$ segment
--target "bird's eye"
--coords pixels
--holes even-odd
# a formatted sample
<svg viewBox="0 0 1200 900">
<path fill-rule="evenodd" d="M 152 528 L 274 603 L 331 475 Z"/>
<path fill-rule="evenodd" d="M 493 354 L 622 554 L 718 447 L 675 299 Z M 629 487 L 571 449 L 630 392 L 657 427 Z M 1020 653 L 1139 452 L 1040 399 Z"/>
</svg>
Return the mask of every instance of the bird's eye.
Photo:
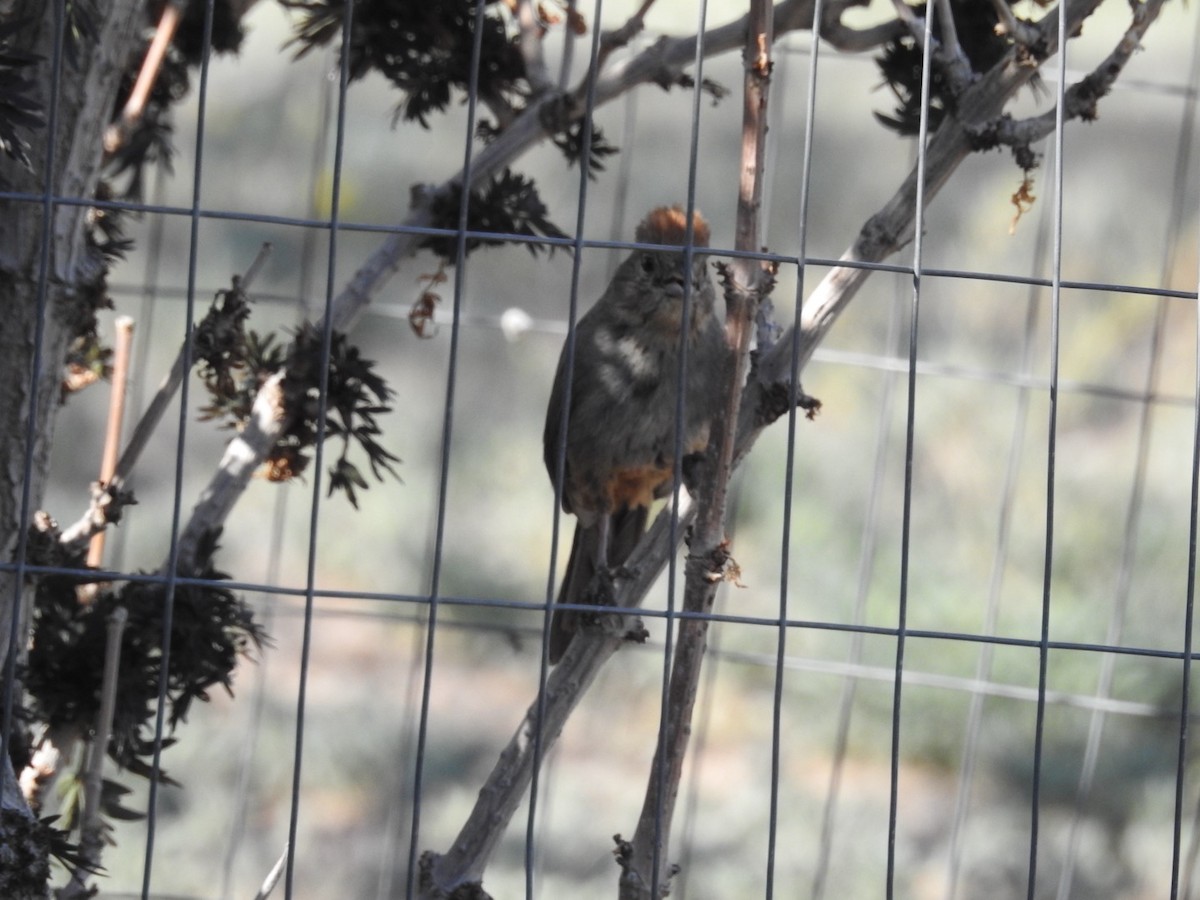
<svg viewBox="0 0 1200 900">
<path fill-rule="evenodd" d="M 646 254 L 641 257 L 640 264 L 642 271 L 647 274 L 651 274 L 655 268 L 653 259 L 650 255 Z"/>
</svg>

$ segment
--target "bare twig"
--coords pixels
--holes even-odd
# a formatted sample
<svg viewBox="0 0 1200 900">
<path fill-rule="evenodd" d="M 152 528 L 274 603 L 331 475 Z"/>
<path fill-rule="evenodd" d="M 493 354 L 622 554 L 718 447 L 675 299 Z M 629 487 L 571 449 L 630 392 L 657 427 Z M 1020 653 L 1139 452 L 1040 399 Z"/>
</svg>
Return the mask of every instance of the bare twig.
<svg viewBox="0 0 1200 900">
<path fill-rule="evenodd" d="M 100 709 L 95 732 L 89 750 L 79 851 L 83 864 L 74 868 L 70 882 L 59 894 L 60 900 L 71 900 L 92 896 L 86 885 L 88 875 L 98 869 L 104 844 L 101 805 L 104 764 L 113 722 L 116 701 L 123 634 L 128 615 L 125 607 L 116 607 L 108 618 Z"/>
<path fill-rule="evenodd" d="M 245 490 L 254 474 L 274 447 L 287 424 L 283 403 L 282 384 L 287 371 L 281 370 L 267 380 L 257 394 L 245 426 L 227 445 L 214 478 L 201 494 L 193 513 L 180 537 L 178 556 L 180 571 L 189 571 L 197 549 L 205 537 L 223 524 L 230 511 Z"/>
<path fill-rule="evenodd" d="M 95 491 L 89 510 L 76 522 L 61 533 L 60 542 L 69 545 L 81 545 L 103 530 L 108 524 L 110 506 L 123 490 L 131 473 L 183 381 L 186 344 L 176 356 L 171 368 L 136 427 L 110 478 Z M 237 283 L 247 291 L 273 247 L 267 242 L 260 249 L 254 261 Z"/>
<path fill-rule="evenodd" d="M 172 0 L 165 4 L 157 27 L 133 88 L 118 120 L 110 125 L 104 136 L 103 145 L 106 154 L 111 155 L 121 148 L 143 115 L 147 101 L 156 81 L 168 48 L 174 35 L 182 15 L 182 4 Z"/>
<path fill-rule="evenodd" d="M 960 87 L 970 80 L 972 70 L 958 37 L 957 30 L 949 0 L 936 0 L 936 22 L 939 26 L 943 35 L 942 46 L 946 57 L 945 63 L 952 72 Z"/>
<path fill-rule="evenodd" d="M 941 41 L 931 38 L 933 60 L 950 85 L 953 93 L 958 94 L 968 86 L 973 79 L 973 72 L 958 40 L 956 28 L 950 8 L 949 0 L 936 0 L 936 4 L 932 7 L 927 4 L 925 16 L 935 15 L 943 36 Z M 897 14 L 897 21 L 902 22 L 918 47 L 924 48 L 926 36 L 925 19 L 919 15 L 903 0 L 893 0 L 893 7 Z"/>
<path fill-rule="evenodd" d="M 1131 24 L 1118 44 L 1089 74 L 1068 88 L 1065 93 L 1063 113 L 1065 121 L 1080 118 L 1089 122 L 1097 117 L 1097 104 L 1110 90 L 1132 57 L 1141 47 L 1141 40 L 1161 12 L 1164 0 L 1147 0 L 1133 6 Z M 1018 120 L 1004 117 L 991 120 L 970 131 L 982 143 L 989 145 L 1002 144 L 1015 147 L 1022 147 L 1043 139 L 1054 132 L 1056 121 L 1056 108 L 1052 108 L 1042 114 Z"/>
<path fill-rule="evenodd" d="M 688 616 L 680 620 L 663 721 L 643 805 L 632 842 L 619 844 L 618 860 L 622 868 L 619 896 L 624 900 L 654 900 L 667 893 L 671 870 L 668 863 L 671 829 L 706 644 L 708 624 L 717 589 L 731 560 L 725 535 L 728 490 L 734 467 L 736 435 L 759 300 L 769 292 L 774 279 L 761 263 L 743 256 L 723 268 L 726 303 L 726 332 L 734 354 L 723 407 L 715 423 L 709 448 L 710 476 L 702 487 L 687 563 L 683 609 Z M 771 8 L 767 0 L 752 0 L 743 53 L 744 70 L 743 119 L 735 250 L 755 252 L 760 249 L 760 221 L 773 36 Z"/>
<path fill-rule="evenodd" d="M 631 40 L 644 29 L 644 19 L 656 0 L 643 0 L 642 4 L 634 14 L 619 28 L 604 32 L 601 36 L 601 41 L 595 69 L 596 74 L 602 71 L 609 56 L 616 50 L 628 45 Z M 586 76 L 582 81 L 583 86 L 589 82 Z"/>
<path fill-rule="evenodd" d="M 996 34 L 1001 35 L 1008 35 L 1017 43 L 1027 47 L 1032 46 L 1039 33 L 1036 27 L 1025 21 L 1017 18 L 1013 12 L 1008 0 L 993 0 L 993 6 L 997 14 L 999 23 L 996 28 Z"/>
<path fill-rule="evenodd" d="M 524 63 L 526 78 L 529 82 L 533 95 L 537 96 L 551 89 L 553 85 L 545 59 L 544 50 L 544 36 L 545 26 L 532 0 L 518 0 L 516 14 L 519 31 L 519 47 Z"/>
<path fill-rule="evenodd" d="M 842 18 L 850 8 L 863 5 L 857 0 L 832 0 L 822 4 L 820 30 L 820 36 L 837 49 L 847 52 L 862 52 L 883 45 L 908 32 L 907 26 L 900 19 L 892 19 L 876 25 L 861 29 L 851 28 L 843 24 Z"/>
<path fill-rule="evenodd" d="M 553 745 L 570 715 L 602 667 L 624 641 L 622 627 L 582 630 L 570 643 L 563 657 L 550 673 L 540 702 L 535 698 L 505 749 L 454 843 L 445 854 L 426 853 L 422 860 L 421 887 L 423 897 L 442 897 L 465 884 L 480 882 L 488 861 L 503 834 L 506 825 L 524 797 L 530 782 L 535 761 L 533 729 L 540 728 L 543 754 Z M 638 605 L 660 573 L 668 555 L 674 550 L 670 512 L 661 513 L 624 565 L 624 577 L 618 577 L 616 585 L 618 600 L 624 606 Z M 694 509 L 687 495 L 681 495 L 678 520 L 680 531 L 692 521 Z M 623 615 L 621 607 L 596 611 L 602 615 Z"/>
<path fill-rule="evenodd" d="M 917 42 L 918 46 L 924 46 L 924 23 L 913 8 L 902 0 L 891 0 L 893 10 L 898 21 L 904 24 L 910 36 Z"/>
<path fill-rule="evenodd" d="M 111 391 L 104 447 L 99 476 L 99 484 L 106 487 L 111 481 L 116 471 L 117 455 L 121 442 L 134 323 L 132 317 L 120 316 L 115 321 L 114 364 L 111 379 Z M 97 531 L 90 542 L 87 564 L 90 568 L 98 568 L 102 562 L 105 540 L 105 531 Z"/>
</svg>

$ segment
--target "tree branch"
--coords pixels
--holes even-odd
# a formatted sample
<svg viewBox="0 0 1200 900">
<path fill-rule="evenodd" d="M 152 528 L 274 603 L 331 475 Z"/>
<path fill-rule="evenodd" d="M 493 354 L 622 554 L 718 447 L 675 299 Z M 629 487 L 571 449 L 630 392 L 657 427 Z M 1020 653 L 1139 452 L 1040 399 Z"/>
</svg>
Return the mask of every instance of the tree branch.
<svg viewBox="0 0 1200 900">
<path fill-rule="evenodd" d="M 820 35 L 835 48 L 847 52 L 861 52 L 875 48 L 891 41 L 908 32 L 907 26 L 900 19 L 893 19 L 877 25 L 862 29 L 849 28 L 843 24 L 842 18 L 851 7 L 866 5 L 859 0 L 832 0 L 822 5 L 821 14 Z"/>
<path fill-rule="evenodd" d="M 144 412 L 119 459 L 108 483 L 94 485 L 92 503 L 82 517 L 62 532 L 59 541 L 69 547 L 80 547 L 95 535 L 101 533 L 112 519 L 114 508 L 129 502 L 124 496 L 126 483 L 182 383 L 185 373 L 186 339 L 177 354 L 171 368 Z M 243 277 L 234 276 L 236 286 L 248 291 L 271 250 L 271 244 L 264 244 Z"/>
<path fill-rule="evenodd" d="M 806 365 L 817 345 L 872 271 L 868 265 L 882 260 L 911 241 L 917 200 L 915 168 L 890 201 L 866 222 L 851 247 L 840 256 L 844 265 L 832 268 L 805 303 L 800 320 L 800 367 Z M 997 65 L 962 93 L 955 116 L 947 116 L 930 141 L 925 156 L 925 202 L 932 200 L 957 167 L 977 146 L 971 133 L 1002 114 L 1005 103 L 1034 77 L 1038 67 L 1029 63 L 1022 48 L 1012 48 Z M 758 374 L 764 385 L 786 383 L 790 366 L 791 329 L 761 362 Z M 1035 27 L 1039 33 L 1037 42 L 1048 58 L 1059 50 L 1057 15 L 1047 14 Z M 1103 0 L 1074 0 L 1067 8 L 1067 34 L 1075 34 Z"/>
<path fill-rule="evenodd" d="M 993 0 L 993 6 L 998 16 L 997 34 L 1010 36 L 1016 43 L 1026 46 L 1031 46 L 1038 36 L 1036 27 L 1025 21 L 1017 18 L 1013 12 L 1007 0 Z"/>
<path fill-rule="evenodd" d="M 1141 40 L 1161 12 L 1164 0 L 1145 0 L 1133 7 L 1131 24 L 1115 48 L 1087 75 L 1065 91 L 1063 114 L 1065 120 L 1080 119 L 1091 122 L 1098 117 L 1097 103 L 1109 92 L 1135 52 L 1141 49 Z M 1057 107 L 1053 107 L 1042 114 L 1018 120 L 1005 116 L 993 119 L 968 130 L 984 150 L 1000 144 L 1016 147 L 1025 147 L 1052 134 L 1055 128 Z"/>
<path fill-rule="evenodd" d="M 517 0 L 516 19 L 520 30 L 519 45 L 524 62 L 526 78 L 529 82 L 534 96 L 540 95 L 554 87 L 545 61 L 543 36 L 544 27 L 533 0 Z"/>
<path fill-rule="evenodd" d="M 531 780 L 535 758 L 533 735 L 540 728 L 542 757 L 556 741 L 564 725 L 602 667 L 624 641 L 625 627 L 617 626 L 581 631 L 576 635 L 546 680 L 543 699 L 535 698 L 485 784 L 470 815 L 450 849 L 441 855 L 428 852 L 422 856 L 421 897 L 445 897 L 464 884 L 480 882 L 485 868 L 508 823 L 524 797 Z M 660 514 L 614 580 L 619 607 L 595 611 L 599 615 L 617 616 L 640 603 L 660 573 L 666 560 L 674 551 L 670 511 Z M 688 497 L 681 494 L 677 529 L 680 533 L 692 521 L 694 509 Z"/>
<path fill-rule="evenodd" d="M 108 616 L 100 710 L 97 717 L 96 730 L 91 740 L 86 773 L 82 823 L 80 827 L 80 851 L 81 864 L 74 867 L 70 881 L 59 893 L 58 900 L 72 900 L 94 896 L 86 884 L 88 877 L 100 868 L 101 855 L 105 844 L 101 809 L 104 767 L 114 718 L 123 635 L 129 612 L 123 607 L 118 607 Z"/>
<path fill-rule="evenodd" d="M 733 353 L 724 402 L 715 422 L 707 454 L 708 476 L 703 483 L 685 571 L 684 618 L 680 619 L 667 699 L 643 805 L 632 843 L 619 842 L 618 859 L 622 869 L 619 895 L 622 900 L 657 900 L 668 893 L 671 870 L 668 855 L 674 810 L 691 731 L 691 724 L 705 650 L 708 625 L 718 587 L 732 563 L 725 535 L 729 483 L 734 470 L 736 434 L 759 302 L 773 287 L 773 277 L 760 261 L 742 256 L 721 267 L 726 299 L 726 332 Z M 770 55 L 774 40 L 770 5 L 764 0 L 752 0 L 743 51 L 744 79 L 740 177 L 734 249 L 752 253 L 760 249 L 760 222 L 770 77 L 773 64 Z"/>
</svg>

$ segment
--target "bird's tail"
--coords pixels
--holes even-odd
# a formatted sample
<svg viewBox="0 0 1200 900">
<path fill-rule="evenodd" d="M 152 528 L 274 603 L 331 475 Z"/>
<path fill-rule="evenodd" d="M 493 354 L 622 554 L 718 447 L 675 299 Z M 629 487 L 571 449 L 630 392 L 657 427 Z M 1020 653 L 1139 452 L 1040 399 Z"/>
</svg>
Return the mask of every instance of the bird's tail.
<svg viewBox="0 0 1200 900">
<path fill-rule="evenodd" d="M 586 591 L 596 575 L 596 560 L 600 535 L 599 524 L 576 526 L 570 554 L 557 600 L 559 604 L 575 605 L 591 603 Z M 608 555 L 608 566 L 619 567 L 626 561 L 646 529 L 649 508 L 644 505 L 631 508 L 623 508 L 610 515 Z M 559 608 L 553 613 L 549 638 L 549 663 L 556 664 L 565 652 L 579 626 L 580 610 Z"/>
</svg>

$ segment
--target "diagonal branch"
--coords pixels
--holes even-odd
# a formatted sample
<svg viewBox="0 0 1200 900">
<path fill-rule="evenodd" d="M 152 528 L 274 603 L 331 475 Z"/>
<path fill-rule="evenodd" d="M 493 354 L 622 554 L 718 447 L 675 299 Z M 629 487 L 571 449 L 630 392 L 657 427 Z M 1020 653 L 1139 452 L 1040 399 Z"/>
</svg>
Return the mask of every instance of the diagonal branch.
<svg viewBox="0 0 1200 900">
<path fill-rule="evenodd" d="M 519 48 L 524 62 L 526 77 L 535 96 L 551 89 L 553 83 L 545 60 L 543 35 L 545 30 L 539 11 L 532 0 L 518 0 L 515 16 L 520 30 L 519 39 Z"/>
<path fill-rule="evenodd" d="M 845 52 L 861 52 L 876 48 L 908 33 L 908 26 L 898 18 L 889 20 L 882 23 L 860 29 L 851 28 L 843 24 L 842 18 L 850 8 L 865 5 L 859 0 L 830 0 L 822 4 L 821 11 L 820 35 L 834 47 Z"/>
<path fill-rule="evenodd" d="M 997 35 L 1007 35 L 1019 44 L 1031 46 L 1038 36 L 1037 29 L 1026 21 L 1016 17 L 1012 10 L 1008 0 L 991 0 L 999 21 L 996 29 Z"/>
<path fill-rule="evenodd" d="M 870 264 L 880 262 L 912 240 L 917 197 L 917 170 L 913 170 L 887 205 L 866 222 L 852 246 L 841 255 L 842 265 L 831 270 L 809 297 L 803 308 L 800 326 L 800 367 L 804 367 L 833 323 L 871 273 Z M 1000 117 L 1008 100 L 1034 77 L 1039 68 L 1029 62 L 1024 48 L 1012 48 L 1001 61 L 960 95 L 956 116 L 946 118 L 930 141 L 925 154 L 925 202 L 933 199 L 960 164 L 978 146 L 974 134 L 981 125 Z M 790 364 L 791 329 L 761 361 L 759 376 L 765 386 L 786 382 Z M 1036 44 L 1044 49 L 1044 59 L 1059 51 L 1058 16 L 1049 12 L 1035 27 L 1039 33 Z M 1075 0 L 1067 7 L 1067 34 L 1075 34 L 1103 0 Z"/>
<path fill-rule="evenodd" d="M 713 425 L 713 437 L 707 452 L 708 472 L 702 487 L 685 570 L 684 617 L 680 620 L 665 709 L 643 806 L 632 842 L 618 842 L 618 859 L 622 869 L 619 894 L 622 900 L 656 900 L 667 893 L 672 869 L 668 866 L 671 828 L 699 685 L 709 621 L 718 588 L 732 562 L 725 539 L 729 485 L 734 469 L 736 434 L 758 307 L 773 285 L 773 275 L 762 263 L 749 257 L 740 257 L 721 267 L 725 288 L 727 337 L 733 351 L 724 403 Z M 753 0 L 742 54 L 745 67 L 740 175 L 734 249 L 754 253 L 761 245 L 760 215 L 764 180 L 768 98 L 772 64 L 770 52 L 774 41 L 769 3 Z"/>
<path fill-rule="evenodd" d="M 1165 0 L 1146 0 L 1133 8 L 1131 24 L 1115 48 L 1086 76 L 1065 90 L 1063 113 L 1065 120 L 1080 119 L 1093 122 L 1098 116 L 1097 104 L 1111 89 L 1134 54 L 1141 49 L 1141 40 L 1161 12 Z M 1054 107 L 1039 115 L 1017 120 L 1003 115 L 971 130 L 983 150 L 999 144 L 1015 147 L 1025 147 L 1052 134 L 1055 127 L 1058 108 Z"/>
<path fill-rule="evenodd" d="M 126 484 L 141 456 L 183 382 L 185 374 L 186 340 L 166 376 L 136 426 L 107 483 L 95 485 L 91 506 L 80 519 L 62 531 L 59 541 L 68 547 L 81 546 L 97 534 L 102 533 L 119 507 L 129 502 L 126 496 Z M 243 277 L 234 276 L 235 286 L 245 290 L 250 287 L 270 252 L 272 244 L 263 245 Z"/>
</svg>

